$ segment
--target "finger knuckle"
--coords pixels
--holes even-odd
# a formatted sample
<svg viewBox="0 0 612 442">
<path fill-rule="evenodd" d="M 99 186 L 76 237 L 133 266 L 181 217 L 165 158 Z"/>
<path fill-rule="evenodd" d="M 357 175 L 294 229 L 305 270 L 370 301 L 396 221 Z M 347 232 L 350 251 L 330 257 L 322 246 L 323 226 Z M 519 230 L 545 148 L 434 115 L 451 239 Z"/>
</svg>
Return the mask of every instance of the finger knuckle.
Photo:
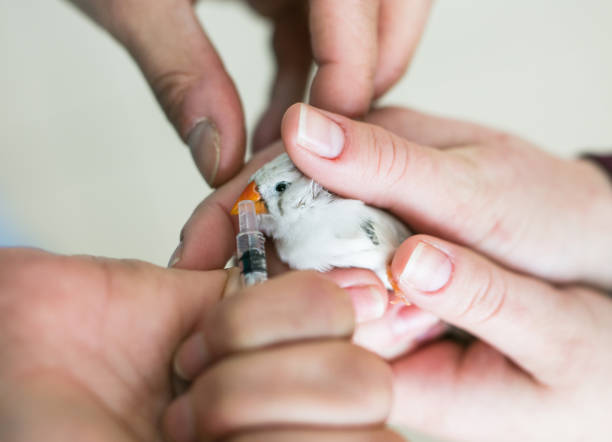
<svg viewBox="0 0 612 442">
<path fill-rule="evenodd" d="M 367 147 L 368 157 L 365 162 L 370 166 L 365 169 L 362 178 L 365 182 L 379 181 L 384 178 L 385 185 L 392 189 L 405 186 L 405 181 L 409 176 L 409 170 L 412 159 L 409 150 L 401 139 L 394 135 L 384 130 L 372 126 L 368 126 L 365 131 L 364 141 Z"/>
<path fill-rule="evenodd" d="M 490 321 L 501 313 L 507 297 L 507 280 L 488 266 L 481 272 L 474 275 L 478 277 L 478 282 L 474 283 L 474 289 L 470 291 L 470 296 L 466 297 L 467 303 L 459 310 L 458 317 L 467 323 L 476 325 Z"/>
<path fill-rule="evenodd" d="M 189 90 L 192 86 L 198 80 L 198 76 L 192 72 L 188 72 L 179 70 L 169 70 L 161 73 L 152 77 L 150 81 L 151 88 L 170 121 L 177 125 L 181 132 L 186 132 L 188 121 L 182 121 L 185 102 Z"/>
</svg>

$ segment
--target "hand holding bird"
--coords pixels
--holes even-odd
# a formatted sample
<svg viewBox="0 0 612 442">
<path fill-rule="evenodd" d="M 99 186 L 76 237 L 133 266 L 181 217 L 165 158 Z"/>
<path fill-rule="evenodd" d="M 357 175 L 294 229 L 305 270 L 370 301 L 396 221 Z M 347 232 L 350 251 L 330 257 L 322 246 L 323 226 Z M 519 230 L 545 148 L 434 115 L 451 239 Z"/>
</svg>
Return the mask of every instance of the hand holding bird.
<svg viewBox="0 0 612 442">
<path fill-rule="evenodd" d="M 294 269 L 328 271 L 334 268 L 363 268 L 372 270 L 381 280 L 387 289 L 393 289 L 393 284 L 389 277 L 389 264 L 394 251 L 410 233 L 403 223 L 385 211 L 369 206 L 358 200 L 344 198 L 325 189 L 318 183 L 302 174 L 295 166 L 287 154 L 283 153 L 259 169 L 253 176 L 231 212 L 236 215 L 238 202 L 246 199 L 254 201 L 259 218 L 261 231 L 273 239 L 280 259 Z"/>
<path fill-rule="evenodd" d="M 301 105 L 290 108 L 283 122 L 283 140 L 293 162 L 332 192 L 382 207 L 429 235 L 413 235 L 404 242 L 392 260 L 393 275 L 415 306 L 400 306 L 399 314 L 384 316 L 389 325 L 375 330 L 364 324 L 375 350 L 380 351 L 394 332 L 420 320 L 416 316 L 402 323 L 405 313 L 417 305 L 482 339 L 466 346 L 442 340 L 401 356 L 397 351 L 393 361 L 394 404 L 390 422 L 461 440 L 498 440 L 500 435 L 522 439 L 573 438 L 601 439 L 607 432 L 609 354 L 611 302 L 603 293 L 611 288 L 609 265 L 611 261 L 612 189 L 605 174 L 587 161 L 556 159 L 517 138 L 475 125 L 394 108 L 375 111 L 363 123 Z M 233 229 L 227 212 L 255 169 L 279 154 L 270 151 L 228 187 L 213 195 L 199 208 L 184 229 L 184 248 L 180 266 L 192 267 L 227 258 L 233 251 Z M 341 128 L 342 139 L 325 140 L 326 130 L 308 134 L 313 127 L 323 127 L 325 119 Z M 572 286 L 561 287 L 567 281 L 583 281 L 604 287 L 604 292 Z M 353 338 L 360 343 L 364 333 L 357 330 Z M 215 235 L 206 234 L 214 227 Z"/>
</svg>

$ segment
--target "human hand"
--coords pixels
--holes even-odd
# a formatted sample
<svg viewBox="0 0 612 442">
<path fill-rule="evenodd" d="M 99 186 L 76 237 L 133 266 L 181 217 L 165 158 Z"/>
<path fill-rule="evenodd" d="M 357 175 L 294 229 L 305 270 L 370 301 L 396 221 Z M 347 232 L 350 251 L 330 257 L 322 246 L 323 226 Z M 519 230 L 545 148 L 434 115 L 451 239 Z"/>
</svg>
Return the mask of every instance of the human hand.
<svg viewBox="0 0 612 442">
<path fill-rule="evenodd" d="M 401 78 L 415 52 L 427 20 L 432 0 L 351 0 L 339 2 L 331 2 L 324 0 L 248 0 L 249 4 L 257 11 L 271 20 L 274 28 L 273 46 L 277 64 L 277 70 L 268 108 L 261 118 L 254 137 L 254 147 L 257 151 L 280 138 L 280 122 L 287 108 L 292 104 L 303 99 L 311 63 L 315 62 L 318 67 L 310 92 L 310 102 L 314 105 L 338 113 L 354 117 L 361 116 L 369 110 L 372 100 L 381 96 Z"/>
<path fill-rule="evenodd" d="M 225 271 L 195 272 L 162 269 L 147 263 L 83 257 L 64 257 L 27 249 L 0 249 L 0 353 L 2 357 L 0 368 L 0 440 L 13 442 L 40 441 L 161 441 L 159 419 L 171 399 L 169 370 L 175 349 L 197 324 L 203 311 L 210 309 L 220 298 L 227 279 Z"/>
<path fill-rule="evenodd" d="M 224 299 L 206 315 L 200 327 L 178 350 L 175 365 L 182 377 L 194 381 L 190 389 L 171 404 L 164 419 L 165 428 L 170 440 L 181 442 L 222 438 L 233 441 L 265 440 L 396 441 L 401 439 L 383 427 L 392 401 L 390 368 L 383 360 L 349 342 L 355 322 L 351 298 L 326 276 L 311 272 L 294 272 L 242 290 Z"/>
<path fill-rule="evenodd" d="M 407 239 L 397 251 L 392 263 L 392 272 L 408 299 L 416 305 L 469 332 L 481 339 L 467 346 L 447 341 L 438 341 L 394 362 L 394 403 L 390 422 L 455 440 L 486 441 L 609 440 L 609 411 L 612 407 L 612 385 L 609 378 L 612 362 L 609 350 L 612 339 L 612 299 L 591 289 L 576 287 L 557 288 L 548 283 L 504 269 L 482 256 L 465 248 L 428 235 L 416 235 Z"/>
<path fill-rule="evenodd" d="M 299 169 L 333 192 L 389 210 L 419 232 L 430 233 L 470 247 L 510 268 L 559 283 L 579 281 L 612 289 L 612 186 L 603 172 L 589 161 L 559 159 L 541 151 L 525 141 L 498 131 L 463 122 L 424 115 L 410 110 L 392 108 L 377 110 L 368 117 L 368 123 L 358 122 L 305 105 L 295 105 L 288 110 L 283 123 L 283 140 L 288 153 Z M 329 138 L 330 131 L 341 133 L 342 137 Z"/>
<path fill-rule="evenodd" d="M 336 269 L 326 274 L 349 293 L 354 302 L 358 324 L 353 341 L 387 358 L 392 358 L 444 332 L 438 318 L 415 307 L 402 304 L 388 305 L 387 291 L 382 283 L 373 272 L 362 269 Z M 280 153 L 283 149 L 282 143 L 276 143 L 254 157 L 236 177 L 209 196 L 198 206 L 182 230 L 180 243 L 170 260 L 169 265 L 177 268 L 205 270 L 223 267 L 235 251 L 236 220 L 229 212 L 254 171 Z M 285 272 L 289 269 L 275 255 L 273 247 L 268 248 L 268 273 L 272 276 Z"/>
<path fill-rule="evenodd" d="M 268 107 L 259 124 L 254 139 L 254 147 L 263 147 L 279 138 L 281 117 L 289 105 L 303 98 L 312 60 L 319 66 L 312 85 L 310 101 L 321 107 L 352 116 L 361 115 L 367 111 L 372 100 L 381 95 L 401 77 L 415 50 L 427 18 L 431 0 L 385 0 L 329 2 L 324 0 L 249 0 L 249 4 L 258 12 L 269 18 L 274 28 L 273 46 L 277 63 L 277 71 Z M 243 162 L 245 141 L 244 115 L 236 89 L 213 46 L 202 28 L 194 11 L 192 0 L 120 0 L 70 0 L 77 6 L 110 32 L 132 55 L 144 74 L 169 119 L 181 137 L 190 147 L 195 163 L 208 183 L 213 186 L 222 184 L 236 174 Z"/>
</svg>

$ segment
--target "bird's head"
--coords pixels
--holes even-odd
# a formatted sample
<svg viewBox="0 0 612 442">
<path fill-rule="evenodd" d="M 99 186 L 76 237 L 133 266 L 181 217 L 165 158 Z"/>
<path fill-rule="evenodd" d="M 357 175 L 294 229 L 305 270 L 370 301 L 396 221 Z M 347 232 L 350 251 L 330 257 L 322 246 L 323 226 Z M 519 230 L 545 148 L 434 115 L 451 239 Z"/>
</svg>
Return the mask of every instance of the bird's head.
<svg viewBox="0 0 612 442">
<path fill-rule="evenodd" d="M 270 215 L 265 218 L 272 218 L 276 221 L 289 221 L 293 218 L 298 217 L 303 210 L 312 206 L 315 200 L 324 192 L 329 195 L 321 186 L 305 176 L 296 168 L 287 154 L 283 153 L 259 169 L 252 177 L 246 188 L 239 198 L 231 213 L 238 214 L 238 202 L 248 199 L 254 201 L 257 213 Z"/>
</svg>

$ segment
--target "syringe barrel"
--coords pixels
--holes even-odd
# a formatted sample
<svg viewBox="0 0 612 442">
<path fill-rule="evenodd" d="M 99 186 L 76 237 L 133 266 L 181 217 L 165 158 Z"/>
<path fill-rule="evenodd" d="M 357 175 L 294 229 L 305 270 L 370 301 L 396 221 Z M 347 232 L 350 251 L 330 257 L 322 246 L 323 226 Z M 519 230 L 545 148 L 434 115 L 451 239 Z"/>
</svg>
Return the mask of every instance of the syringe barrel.
<svg viewBox="0 0 612 442">
<path fill-rule="evenodd" d="M 240 263 L 241 272 L 243 276 L 245 285 L 251 285 L 255 283 L 265 281 L 267 277 L 265 249 L 265 237 L 260 231 L 253 231 L 251 232 L 245 232 L 237 234 L 237 256 Z"/>
<path fill-rule="evenodd" d="M 258 229 L 255 207 L 253 201 L 247 200 L 243 200 L 238 205 L 240 233 L 236 236 L 237 246 L 237 256 L 239 261 L 244 284 L 248 286 L 257 283 L 267 280 L 267 275 L 265 249 L 265 236 Z"/>
<path fill-rule="evenodd" d="M 258 231 L 258 226 L 255 207 L 254 202 L 250 200 L 243 200 L 238 203 L 239 223 L 239 232 Z"/>
</svg>

